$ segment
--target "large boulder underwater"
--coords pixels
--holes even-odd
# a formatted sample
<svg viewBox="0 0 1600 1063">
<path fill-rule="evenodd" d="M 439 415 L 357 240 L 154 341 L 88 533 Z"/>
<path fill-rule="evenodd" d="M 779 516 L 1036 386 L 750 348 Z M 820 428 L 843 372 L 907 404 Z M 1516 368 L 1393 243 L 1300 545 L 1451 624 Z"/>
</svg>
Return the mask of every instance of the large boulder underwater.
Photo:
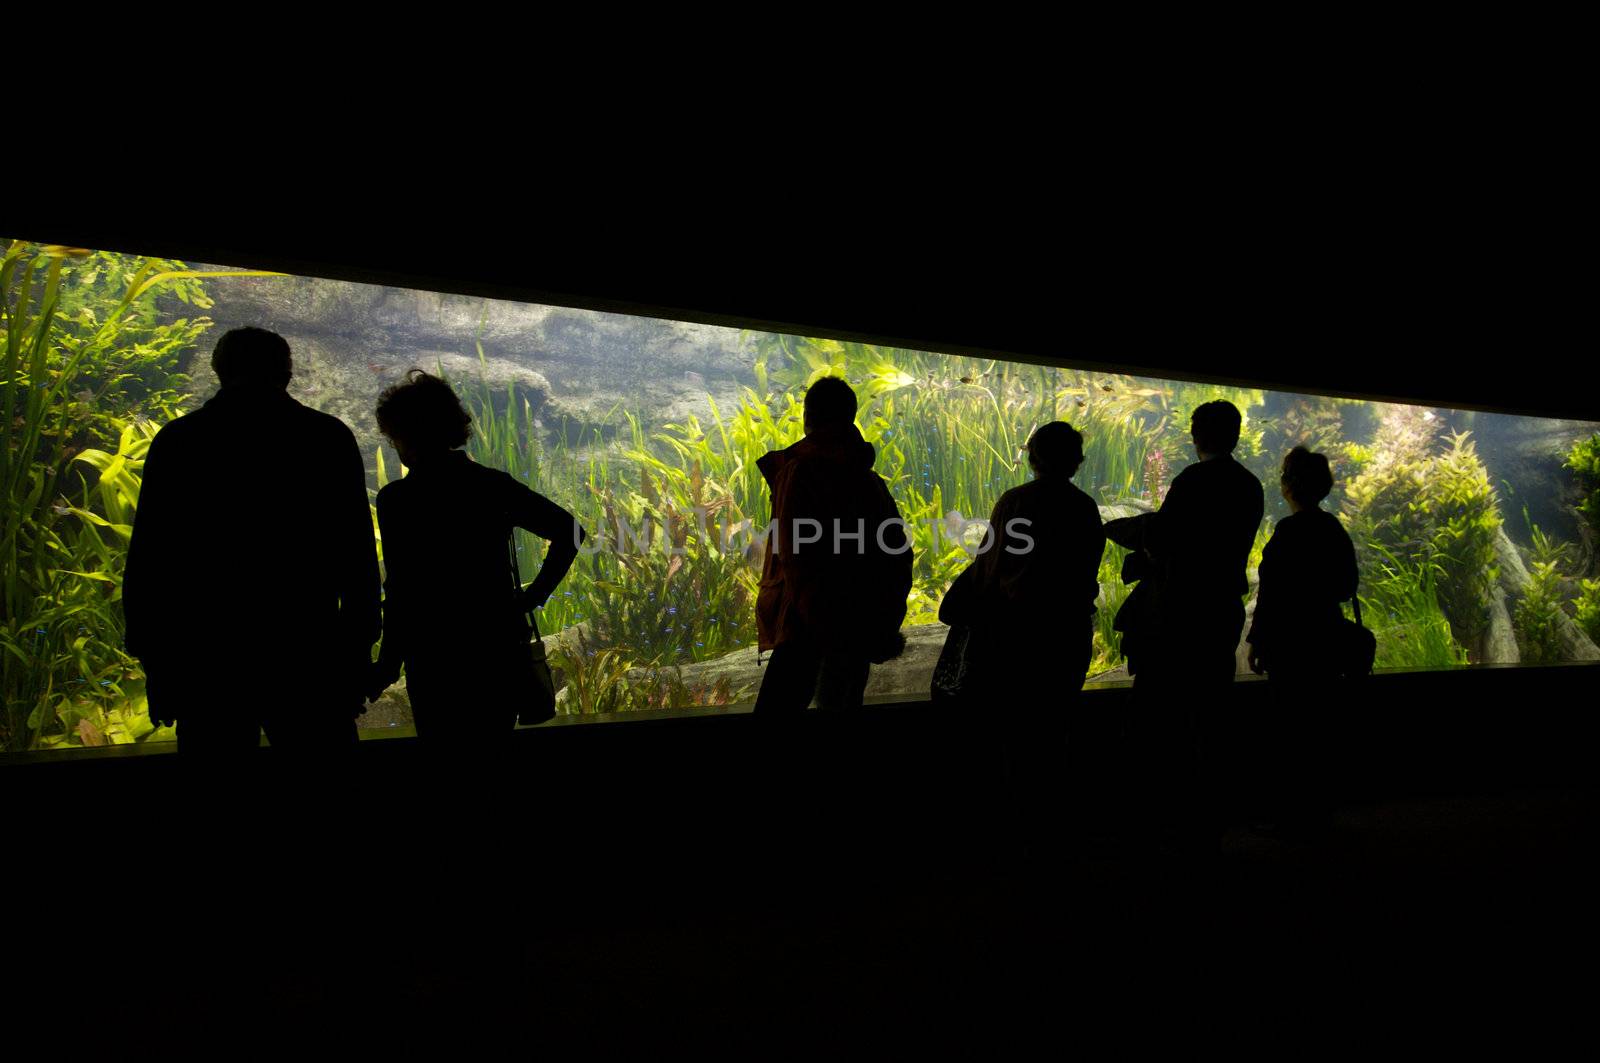
<svg viewBox="0 0 1600 1063">
<path fill-rule="evenodd" d="M 754 357 L 735 328 L 454 294 L 292 276 L 214 280 L 207 289 L 215 305 L 206 312 L 216 322 L 209 343 L 229 328 L 250 325 L 271 329 L 288 339 L 296 362 L 290 393 L 305 404 L 341 418 L 355 431 L 371 475 L 380 438 L 373 413 L 380 392 L 414 367 L 433 372 L 441 369 L 454 381 L 474 387 L 480 379 L 487 383 L 498 408 L 504 409 L 513 388 L 519 401 L 526 399 L 547 434 L 565 430 L 571 437 L 608 423 L 613 431 L 626 410 L 650 425 L 712 416 L 708 395 L 724 411 L 737 406 L 746 386 L 755 386 Z M 217 387 L 205 344 L 188 366 L 196 398 L 207 398 Z"/>
</svg>

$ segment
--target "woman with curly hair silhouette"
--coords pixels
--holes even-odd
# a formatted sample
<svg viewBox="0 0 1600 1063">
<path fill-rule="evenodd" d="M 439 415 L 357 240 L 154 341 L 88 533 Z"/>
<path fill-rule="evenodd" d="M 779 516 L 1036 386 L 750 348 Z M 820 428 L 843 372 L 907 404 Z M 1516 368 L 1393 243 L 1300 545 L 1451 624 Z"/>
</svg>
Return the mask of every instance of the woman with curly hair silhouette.
<svg viewBox="0 0 1600 1063">
<path fill-rule="evenodd" d="M 446 381 L 413 368 L 406 380 L 382 393 L 376 412 L 379 427 L 396 449 L 409 473 L 380 490 L 376 503 L 385 572 L 384 637 L 369 693 L 374 699 L 398 678 L 403 663 L 418 735 L 426 740 L 475 739 L 510 730 L 529 691 L 525 689 L 530 634 L 525 615 L 545 602 L 572 565 L 585 534 L 572 514 L 503 472 L 481 466 L 460 449 L 470 438 L 472 419 Z M 519 527 L 549 541 L 547 556 L 533 583 L 522 589 L 508 564 L 508 538 Z"/>
</svg>

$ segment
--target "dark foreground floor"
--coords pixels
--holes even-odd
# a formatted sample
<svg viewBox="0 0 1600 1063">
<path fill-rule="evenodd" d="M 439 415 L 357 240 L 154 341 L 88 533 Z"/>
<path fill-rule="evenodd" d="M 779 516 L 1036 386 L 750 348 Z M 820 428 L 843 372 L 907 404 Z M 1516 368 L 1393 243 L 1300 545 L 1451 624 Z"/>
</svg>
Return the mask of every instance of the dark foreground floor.
<svg viewBox="0 0 1600 1063">
<path fill-rule="evenodd" d="M 12 996 L 79 1024 L 109 1003 L 143 1020 L 116 1035 L 137 1043 L 184 1015 L 196 1049 L 334 1028 L 357 1043 L 440 1038 L 455 1051 L 566 1048 L 579 1054 L 734 1051 L 757 1058 L 787 1055 L 892 1055 L 915 1048 L 1059 1055 L 1090 1047 L 1292 1051 L 1401 1045 L 1432 1054 L 1446 1045 L 1535 1049 L 1580 1027 L 1593 1005 L 1597 883 L 1589 858 L 1597 805 L 1591 792 L 1529 790 L 1492 796 L 1400 800 L 1343 808 L 1322 845 L 1293 845 L 1232 829 L 1216 862 L 1201 866 L 1118 857 L 1060 862 L 1045 870 L 988 852 L 980 865 L 788 868 L 768 860 L 722 863 L 714 880 L 659 858 L 552 867 L 537 860 L 537 837 L 502 838 L 502 851 L 454 852 L 436 837 L 409 860 L 366 855 L 358 837 L 344 855 L 274 864 L 259 845 L 244 854 L 225 845 L 181 873 L 64 882 L 41 868 L 35 920 L 65 920 L 9 952 Z M 219 889 L 239 905 L 208 899 Z"/>
<path fill-rule="evenodd" d="M 202 769 L 175 756 L 43 764 L 0 769 L 0 800 L 12 826 L 4 857 L 3 999 L 14 1036 L 102 1037 L 128 1050 L 227 1058 L 280 1038 L 309 1050 L 368 1056 L 394 1040 L 441 1058 L 658 1056 L 1014 1058 L 1086 1052 L 1215 1056 L 1538 1054 L 1583 1035 L 1593 1006 L 1600 885 L 1592 857 L 1599 808 L 1588 765 L 1590 729 L 1576 700 L 1532 702 L 1513 718 L 1500 697 L 1474 717 L 1458 701 L 1378 727 L 1347 724 L 1344 790 L 1331 832 L 1315 846 L 1252 833 L 1238 815 L 1213 858 L 1186 861 L 1108 845 L 1076 854 L 1046 827 L 1020 845 L 981 730 L 916 709 L 808 722 L 801 729 L 767 733 L 750 720 L 674 720 L 521 736 L 503 755 L 432 761 L 408 741 L 383 742 L 338 765 L 297 765 L 264 751 L 248 765 Z"/>
</svg>

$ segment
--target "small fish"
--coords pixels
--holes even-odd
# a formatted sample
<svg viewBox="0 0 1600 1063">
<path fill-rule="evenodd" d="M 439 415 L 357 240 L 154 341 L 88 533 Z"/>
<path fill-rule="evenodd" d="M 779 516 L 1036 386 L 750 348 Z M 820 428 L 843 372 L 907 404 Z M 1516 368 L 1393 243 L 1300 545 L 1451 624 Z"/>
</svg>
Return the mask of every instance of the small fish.
<svg viewBox="0 0 1600 1063">
<path fill-rule="evenodd" d="M 685 371 L 684 376 L 684 381 L 691 386 L 697 388 L 703 388 L 705 383 L 704 377 L 699 373 L 691 371 Z"/>
<path fill-rule="evenodd" d="M 979 375 L 968 375 L 960 377 L 960 382 L 965 385 L 973 385 L 978 383 L 981 378 Z"/>
<path fill-rule="evenodd" d="M 64 516 L 70 514 L 71 510 L 71 506 L 64 504 L 52 504 L 51 510 L 59 516 Z"/>
<path fill-rule="evenodd" d="M 83 389 L 76 393 L 72 396 L 80 402 L 87 403 L 93 401 L 95 396 L 93 391 L 89 389 Z"/>
<path fill-rule="evenodd" d="M 1113 384 L 1101 382 L 1099 385 L 1102 391 L 1110 393 L 1115 391 L 1115 387 Z"/>
<path fill-rule="evenodd" d="M 1087 407 L 1087 401 L 1083 398 L 1077 398 L 1076 401 L 1076 406 L 1081 409 Z"/>
<path fill-rule="evenodd" d="M 386 372 L 386 367 L 372 361 L 366 361 L 366 367 L 375 374 L 380 374 Z"/>
</svg>

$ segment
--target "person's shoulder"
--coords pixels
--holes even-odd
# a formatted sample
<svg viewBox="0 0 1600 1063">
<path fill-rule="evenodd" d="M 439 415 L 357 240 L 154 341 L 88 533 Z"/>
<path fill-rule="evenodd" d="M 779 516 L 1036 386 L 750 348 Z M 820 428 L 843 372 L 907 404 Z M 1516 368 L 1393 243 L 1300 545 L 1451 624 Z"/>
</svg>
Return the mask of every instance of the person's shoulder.
<svg viewBox="0 0 1600 1063">
<path fill-rule="evenodd" d="M 295 400 L 290 400 L 294 402 L 293 415 L 320 438 L 332 442 L 358 444 L 353 430 L 340 418 L 305 405 Z"/>
<path fill-rule="evenodd" d="M 457 475 L 482 488 L 504 492 L 513 491 L 527 486 L 521 481 L 503 470 L 477 462 L 463 453 L 457 469 Z"/>
<path fill-rule="evenodd" d="M 1319 508 L 1316 511 L 1318 519 L 1318 524 L 1323 534 L 1335 539 L 1342 538 L 1348 540 L 1349 535 L 1343 520 L 1336 513 Z"/>
<path fill-rule="evenodd" d="M 996 504 L 999 507 L 1013 507 L 1025 503 L 1036 495 L 1038 480 L 1032 480 L 1006 489 L 999 497 Z"/>
<path fill-rule="evenodd" d="M 1067 494 L 1071 501 L 1070 504 L 1081 510 L 1092 511 L 1098 520 L 1099 514 L 1099 505 L 1086 491 L 1069 481 L 1067 485 Z"/>
<path fill-rule="evenodd" d="M 203 433 L 210 416 L 206 412 L 205 407 L 202 406 L 183 414 L 161 426 L 156 433 L 155 438 L 169 444 L 173 442 L 189 438 L 197 433 Z"/>
</svg>

